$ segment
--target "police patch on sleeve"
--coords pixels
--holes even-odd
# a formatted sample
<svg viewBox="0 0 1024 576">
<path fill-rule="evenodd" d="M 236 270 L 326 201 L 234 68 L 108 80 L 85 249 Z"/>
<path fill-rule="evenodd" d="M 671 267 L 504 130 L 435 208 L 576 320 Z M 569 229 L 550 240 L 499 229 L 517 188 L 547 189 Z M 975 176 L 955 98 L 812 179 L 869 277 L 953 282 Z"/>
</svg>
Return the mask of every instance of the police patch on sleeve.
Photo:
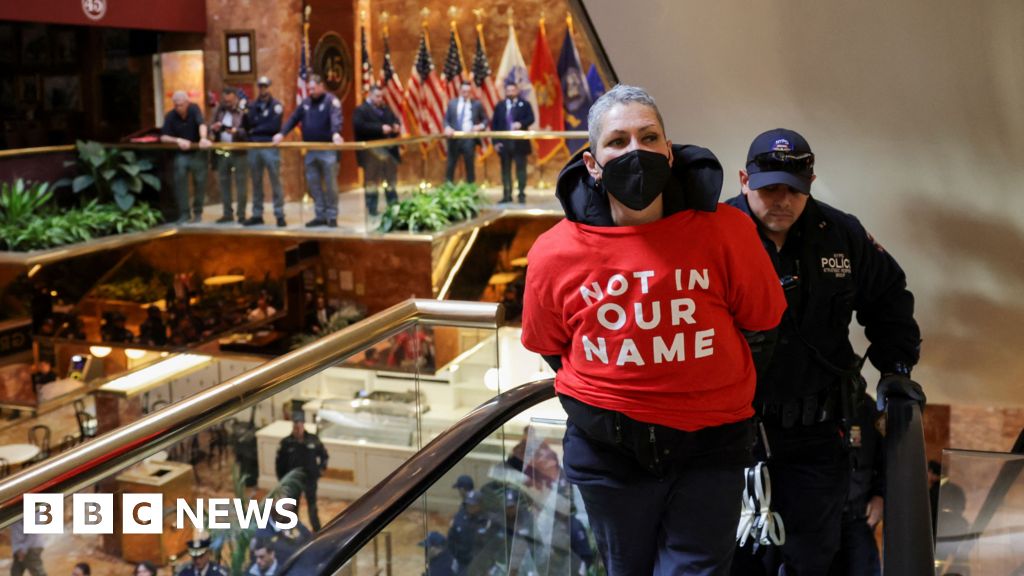
<svg viewBox="0 0 1024 576">
<path fill-rule="evenodd" d="M 274 107 L 274 113 L 277 114 L 281 114 L 283 111 L 283 106 L 280 104 L 276 104 Z"/>
<path fill-rule="evenodd" d="M 332 101 L 332 106 L 336 107 L 337 108 L 341 108 L 341 103 L 339 99 L 335 98 Z"/>
<path fill-rule="evenodd" d="M 877 250 L 878 252 L 882 253 L 886 252 L 883 246 L 879 244 L 877 240 L 869 233 L 866 234 L 869 240 Z"/>
</svg>

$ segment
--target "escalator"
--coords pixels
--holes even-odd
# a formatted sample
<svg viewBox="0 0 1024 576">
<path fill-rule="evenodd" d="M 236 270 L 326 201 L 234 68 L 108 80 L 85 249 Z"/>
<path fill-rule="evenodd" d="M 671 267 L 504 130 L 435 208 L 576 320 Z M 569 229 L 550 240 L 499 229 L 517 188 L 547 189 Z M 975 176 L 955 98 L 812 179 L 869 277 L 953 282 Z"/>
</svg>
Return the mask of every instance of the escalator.
<svg viewBox="0 0 1024 576">
<path fill-rule="evenodd" d="M 443 432 L 430 423 L 440 409 L 420 406 L 406 448 L 380 447 L 373 453 L 373 442 L 350 443 L 367 449 L 361 462 L 334 462 L 321 481 L 321 497 L 326 483 L 337 486 L 374 480 L 351 504 L 322 512 L 331 520 L 311 541 L 284 561 L 286 574 L 420 574 L 445 548 L 431 545 L 460 535 L 453 525 L 468 522 L 482 539 L 472 545 L 472 556 L 460 558 L 473 574 L 597 574 L 596 549 L 579 495 L 565 479 L 561 465 L 564 416 L 554 399 L 553 381 L 545 379 L 514 387 L 498 381 L 496 396 L 460 417 Z M 196 445 L 199 433 L 215 439 L 231 418 L 237 417 L 234 427 L 248 418 L 249 408 L 307 388 L 311 379 L 376 343 L 407 331 L 442 325 L 496 333 L 504 313 L 494 304 L 409 300 L 368 319 L 4 479 L 0 484 L 0 521 L 6 526 L 19 519 L 24 494 L 36 492 L 71 494 L 124 491 L 125 470 L 135 464 L 170 467 L 159 453 Z M 933 565 L 920 412 L 915 403 L 894 397 L 888 410 L 890 485 L 886 513 L 885 553 L 886 571 L 891 574 L 933 574 Z M 138 542 L 117 534 L 104 538 L 104 550 L 133 562 L 132 554 L 159 553 L 164 560 L 182 551 L 188 535 L 173 528 L 170 514 L 162 532 L 140 551 Z M 249 534 L 236 529 L 218 532 L 222 563 L 248 566 Z M 193 467 L 196 483 L 213 484 L 247 498 L 245 482 L 212 462 Z M 457 395 L 459 386 L 439 381 L 440 372 L 414 367 L 406 375 L 419 391 Z M 468 350 L 455 356 L 460 366 L 446 365 L 448 373 L 482 374 L 482 366 L 471 366 L 472 351 L 486 349 L 485 341 L 459 335 Z M 474 496 L 460 498 L 454 487 L 465 475 L 474 484 Z M 188 473 L 164 472 L 182 486 L 189 485 Z M 258 484 L 274 495 L 274 478 L 268 486 L 261 467 Z M 259 444 L 260 460 L 273 459 Z M 273 422 L 255 434 L 259 436 L 278 424 Z"/>
</svg>

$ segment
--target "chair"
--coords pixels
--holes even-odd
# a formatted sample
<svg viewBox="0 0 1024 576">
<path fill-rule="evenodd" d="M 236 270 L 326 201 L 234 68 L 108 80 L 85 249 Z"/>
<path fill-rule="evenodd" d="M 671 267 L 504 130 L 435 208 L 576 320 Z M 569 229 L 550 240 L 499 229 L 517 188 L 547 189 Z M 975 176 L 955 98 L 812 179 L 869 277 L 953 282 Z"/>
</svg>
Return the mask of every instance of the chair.
<svg viewBox="0 0 1024 576">
<path fill-rule="evenodd" d="M 59 447 L 59 451 L 62 452 L 67 450 L 75 446 L 79 442 L 79 438 L 72 435 L 65 435 L 63 438 Z"/>
<path fill-rule="evenodd" d="M 0 458 L 0 477 L 5 477 L 9 475 L 10 471 L 10 466 L 8 461 L 4 458 Z"/>
<path fill-rule="evenodd" d="M 48 426 L 41 424 L 37 424 L 32 427 L 28 433 L 29 442 L 39 448 L 41 452 L 31 461 L 36 462 L 49 457 L 50 453 L 51 432 Z"/>
<path fill-rule="evenodd" d="M 80 432 L 80 437 L 83 441 L 87 439 L 95 437 L 97 435 L 98 423 L 97 419 L 87 412 L 76 412 L 76 417 Z"/>
</svg>

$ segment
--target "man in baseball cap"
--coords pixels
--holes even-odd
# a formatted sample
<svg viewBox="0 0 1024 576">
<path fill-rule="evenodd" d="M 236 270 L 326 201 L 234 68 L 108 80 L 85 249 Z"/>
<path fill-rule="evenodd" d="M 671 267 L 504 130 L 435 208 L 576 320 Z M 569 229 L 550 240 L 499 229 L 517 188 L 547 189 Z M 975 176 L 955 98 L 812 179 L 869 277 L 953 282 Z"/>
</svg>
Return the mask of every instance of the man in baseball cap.
<svg viewBox="0 0 1024 576">
<path fill-rule="evenodd" d="M 425 573 L 428 576 L 454 576 L 458 571 L 458 564 L 447 548 L 447 540 L 443 535 L 436 531 L 431 531 L 424 540 L 418 543 L 418 545 L 424 547 L 427 558 L 428 567 Z"/>
</svg>

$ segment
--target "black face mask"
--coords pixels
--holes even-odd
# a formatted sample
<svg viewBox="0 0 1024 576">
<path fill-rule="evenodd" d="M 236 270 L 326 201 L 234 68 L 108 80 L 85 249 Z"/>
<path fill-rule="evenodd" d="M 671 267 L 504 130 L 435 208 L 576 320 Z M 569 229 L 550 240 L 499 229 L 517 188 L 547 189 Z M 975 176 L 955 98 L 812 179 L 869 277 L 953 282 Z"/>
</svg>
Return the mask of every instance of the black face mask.
<svg viewBox="0 0 1024 576">
<path fill-rule="evenodd" d="M 639 211 L 648 207 L 664 190 L 671 176 L 671 169 L 667 157 L 660 153 L 637 149 L 622 155 L 608 162 L 603 166 L 595 161 L 603 171 L 601 180 L 606 191 L 628 208 Z"/>
</svg>

